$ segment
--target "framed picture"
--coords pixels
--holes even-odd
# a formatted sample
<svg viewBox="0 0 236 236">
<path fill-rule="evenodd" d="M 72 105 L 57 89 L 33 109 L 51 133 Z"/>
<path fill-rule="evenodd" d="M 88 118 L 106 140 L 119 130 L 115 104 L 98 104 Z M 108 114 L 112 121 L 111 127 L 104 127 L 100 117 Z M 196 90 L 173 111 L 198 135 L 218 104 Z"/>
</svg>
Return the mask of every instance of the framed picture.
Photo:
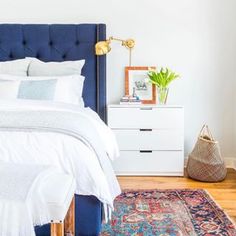
<svg viewBox="0 0 236 236">
<path fill-rule="evenodd" d="M 151 68 L 156 69 L 156 67 L 147 67 L 149 66 L 136 67 L 130 66 L 132 67 L 125 67 L 125 95 L 132 95 L 135 93 L 140 99 L 144 104 L 155 104 L 156 102 L 156 86 L 148 82 L 148 77 L 147 72 L 148 74 L 148 68 Z"/>
</svg>

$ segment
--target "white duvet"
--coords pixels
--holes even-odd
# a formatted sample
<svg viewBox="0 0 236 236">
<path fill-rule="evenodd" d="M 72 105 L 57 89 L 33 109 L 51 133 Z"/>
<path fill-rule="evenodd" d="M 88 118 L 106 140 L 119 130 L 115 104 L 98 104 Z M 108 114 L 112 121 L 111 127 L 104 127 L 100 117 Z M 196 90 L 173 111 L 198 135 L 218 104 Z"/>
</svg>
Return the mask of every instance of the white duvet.
<svg viewBox="0 0 236 236">
<path fill-rule="evenodd" d="M 18 163 L 52 165 L 63 171 L 63 172 L 73 174 L 76 180 L 76 194 L 87 195 L 94 195 L 102 202 L 112 206 L 112 203 L 115 197 L 120 194 L 120 189 L 116 180 L 112 183 L 114 187 L 113 189 L 109 188 L 109 181 L 111 181 L 104 172 L 94 151 L 88 146 L 76 138 L 61 133 L 32 131 L 14 131 L 0 130 L 0 161 L 4 161 Z M 39 110 L 43 112 L 44 110 L 61 111 L 65 111 L 78 113 L 82 112 L 97 130 L 99 134 L 107 154 L 107 163 L 115 159 L 119 154 L 119 152 L 115 137 L 112 132 L 101 120 L 96 113 L 89 108 L 80 108 L 75 105 L 70 105 L 61 103 L 24 100 L 0 100 L 0 111 L 33 110 Z M 113 170 L 110 168 L 110 174 L 114 175 Z"/>
</svg>

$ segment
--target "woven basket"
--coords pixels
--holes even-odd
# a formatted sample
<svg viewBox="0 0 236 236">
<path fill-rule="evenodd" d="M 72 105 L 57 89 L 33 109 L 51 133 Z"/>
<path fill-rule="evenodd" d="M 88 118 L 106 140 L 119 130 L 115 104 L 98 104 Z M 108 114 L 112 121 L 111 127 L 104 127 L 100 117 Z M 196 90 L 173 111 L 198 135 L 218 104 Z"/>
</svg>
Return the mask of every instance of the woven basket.
<svg viewBox="0 0 236 236">
<path fill-rule="evenodd" d="M 198 139 L 192 152 L 189 154 L 187 166 L 187 172 L 190 177 L 197 180 L 207 182 L 217 182 L 221 181 L 226 177 L 227 171 L 224 161 L 222 158 L 218 142 L 214 140 L 212 135 L 207 125 L 204 125 L 201 130 Z"/>
</svg>

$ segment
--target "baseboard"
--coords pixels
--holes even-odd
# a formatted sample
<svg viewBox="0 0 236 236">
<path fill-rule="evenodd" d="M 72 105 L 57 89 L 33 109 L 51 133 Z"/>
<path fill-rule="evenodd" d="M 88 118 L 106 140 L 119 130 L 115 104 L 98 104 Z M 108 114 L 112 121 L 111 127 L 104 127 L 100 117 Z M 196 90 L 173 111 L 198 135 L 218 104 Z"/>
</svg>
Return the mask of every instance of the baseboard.
<svg viewBox="0 0 236 236">
<path fill-rule="evenodd" d="M 232 168 L 236 169 L 236 157 L 225 157 L 225 161 L 227 168 Z"/>
<path fill-rule="evenodd" d="M 226 165 L 227 168 L 234 168 L 236 171 L 236 157 L 224 157 L 224 158 Z M 187 157 L 185 157 L 185 166 L 186 168 L 187 161 Z"/>
</svg>

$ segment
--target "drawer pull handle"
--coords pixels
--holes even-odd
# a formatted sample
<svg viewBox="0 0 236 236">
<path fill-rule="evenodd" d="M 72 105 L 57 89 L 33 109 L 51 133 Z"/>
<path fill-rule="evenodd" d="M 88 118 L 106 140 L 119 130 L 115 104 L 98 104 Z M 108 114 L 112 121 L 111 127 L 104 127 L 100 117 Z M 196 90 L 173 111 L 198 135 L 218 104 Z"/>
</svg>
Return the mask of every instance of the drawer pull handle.
<svg viewBox="0 0 236 236">
<path fill-rule="evenodd" d="M 154 108 L 150 107 L 141 107 L 140 110 L 152 110 Z"/>
<path fill-rule="evenodd" d="M 141 132 L 145 131 L 149 131 L 149 132 L 153 130 L 151 129 L 140 129 Z"/>
<path fill-rule="evenodd" d="M 140 153 L 152 153 L 152 150 L 140 150 Z"/>
</svg>

